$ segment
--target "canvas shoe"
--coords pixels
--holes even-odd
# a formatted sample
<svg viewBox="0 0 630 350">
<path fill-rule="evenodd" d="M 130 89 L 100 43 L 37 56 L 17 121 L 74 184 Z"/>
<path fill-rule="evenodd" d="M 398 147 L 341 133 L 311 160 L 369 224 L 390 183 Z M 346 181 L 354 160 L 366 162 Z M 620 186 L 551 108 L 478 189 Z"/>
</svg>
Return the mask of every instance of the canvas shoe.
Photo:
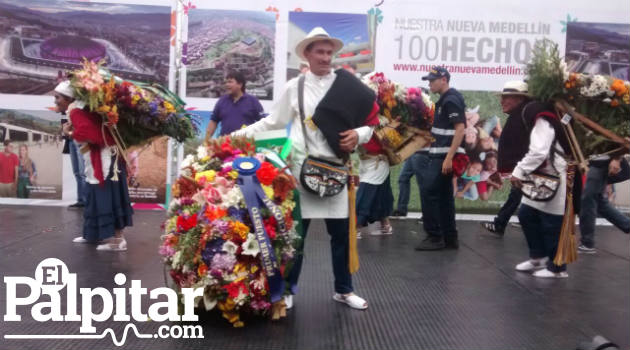
<svg viewBox="0 0 630 350">
<path fill-rule="evenodd" d="M 586 245 L 582 244 L 580 244 L 577 249 L 578 251 L 578 252 L 586 254 L 594 254 L 597 252 L 595 248 L 593 247 L 587 247 Z"/>
<path fill-rule="evenodd" d="M 127 249 L 127 243 L 125 239 L 123 238 L 109 238 L 105 243 L 101 244 L 98 245 L 96 249 L 102 251 L 126 251 Z"/>
<path fill-rule="evenodd" d="M 516 265 L 515 269 L 518 271 L 527 272 L 546 268 L 546 265 L 548 258 L 546 257 L 538 259 L 531 259 Z"/>
<path fill-rule="evenodd" d="M 545 268 L 545 269 L 540 270 L 533 273 L 532 276 L 542 278 L 565 278 L 569 277 L 568 273 L 565 271 L 555 273 Z"/>
</svg>

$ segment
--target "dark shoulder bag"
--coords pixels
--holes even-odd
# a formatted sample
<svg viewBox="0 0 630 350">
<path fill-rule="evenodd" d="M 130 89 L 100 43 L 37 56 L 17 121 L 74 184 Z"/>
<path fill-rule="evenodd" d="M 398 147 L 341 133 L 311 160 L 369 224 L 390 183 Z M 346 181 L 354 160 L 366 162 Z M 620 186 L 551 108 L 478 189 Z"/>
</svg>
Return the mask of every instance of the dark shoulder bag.
<svg viewBox="0 0 630 350">
<path fill-rule="evenodd" d="M 346 166 L 329 161 L 310 156 L 309 154 L 304 119 L 305 121 L 304 108 L 304 82 L 305 76 L 301 75 L 298 81 L 298 99 L 300 118 L 303 134 L 305 149 L 307 156 L 302 165 L 300 176 L 300 182 L 306 191 L 321 197 L 333 196 L 339 194 L 347 184 L 349 171 Z"/>
</svg>

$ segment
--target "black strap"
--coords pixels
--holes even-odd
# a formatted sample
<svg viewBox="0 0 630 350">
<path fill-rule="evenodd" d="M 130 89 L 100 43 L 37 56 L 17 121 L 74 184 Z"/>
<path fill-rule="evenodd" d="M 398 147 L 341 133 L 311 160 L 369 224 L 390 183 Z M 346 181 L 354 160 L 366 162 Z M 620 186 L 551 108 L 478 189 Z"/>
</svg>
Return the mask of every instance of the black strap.
<svg viewBox="0 0 630 350">
<path fill-rule="evenodd" d="M 305 76 L 303 73 L 298 79 L 298 102 L 300 117 L 306 153 L 308 157 L 308 145 L 305 126 L 304 99 L 304 94 Z"/>
</svg>

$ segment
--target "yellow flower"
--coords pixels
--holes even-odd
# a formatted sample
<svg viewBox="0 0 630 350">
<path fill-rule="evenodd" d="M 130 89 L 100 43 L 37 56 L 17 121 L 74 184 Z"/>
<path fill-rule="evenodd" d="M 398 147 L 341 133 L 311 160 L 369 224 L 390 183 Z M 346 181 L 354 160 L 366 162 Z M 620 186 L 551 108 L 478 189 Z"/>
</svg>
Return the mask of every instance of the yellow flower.
<svg viewBox="0 0 630 350">
<path fill-rule="evenodd" d="M 242 263 L 237 263 L 234 267 L 233 272 L 236 274 L 246 271 L 246 265 Z"/>
<path fill-rule="evenodd" d="M 254 265 L 253 265 L 250 270 L 251 273 L 253 274 L 257 272 L 258 270 L 258 266 Z"/>
<path fill-rule="evenodd" d="M 168 113 L 174 113 L 175 111 L 175 109 L 173 105 L 167 101 L 164 101 L 164 107 Z"/>
<path fill-rule="evenodd" d="M 233 171 L 228 172 L 227 176 L 233 180 L 234 180 L 238 178 L 238 172 L 235 170 L 231 170 Z"/>
<path fill-rule="evenodd" d="M 265 193 L 268 198 L 273 199 L 274 197 L 274 192 L 272 187 L 267 185 L 262 185 L 262 187 Z"/>
<path fill-rule="evenodd" d="M 239 236 L 245 241 L 249 232 L 249 227 L 241 222 L 237 221 L 230 223 L 231 229 L 233 233 L 238 235 Z"/>
<path fill-rule="evenodd" d="M 207 171 L 200 172 L 195 174 L 195 181 L 198 182 L 203 177 L 205 177 L 207 182 L 208 181 L 210 182 L 214 181 L 216 175 L 216 171 L 214 170 L 205 170 Z"/>
</svg>

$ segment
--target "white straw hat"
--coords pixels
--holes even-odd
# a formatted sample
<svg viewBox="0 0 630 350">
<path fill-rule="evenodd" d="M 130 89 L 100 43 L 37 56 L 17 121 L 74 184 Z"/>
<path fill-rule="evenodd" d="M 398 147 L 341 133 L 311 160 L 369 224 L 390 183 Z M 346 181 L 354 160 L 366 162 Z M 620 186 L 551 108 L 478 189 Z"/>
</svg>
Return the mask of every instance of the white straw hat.
<svg viewBox="0 0 630 350">
<path fill-rule="evenodd" d="M 331 42 L 333 45 L 333 54 L 339 51 L 343 46 L 343 42 L 339 39 L 331 37 L 322 27 L 314 27 L 305 38 L 296 45 L 295 52 L 302 60 L 307 61 L 304 52 L 308 45 L 314 42 L 319 41 L 325 40 Z"/>
</svg>

